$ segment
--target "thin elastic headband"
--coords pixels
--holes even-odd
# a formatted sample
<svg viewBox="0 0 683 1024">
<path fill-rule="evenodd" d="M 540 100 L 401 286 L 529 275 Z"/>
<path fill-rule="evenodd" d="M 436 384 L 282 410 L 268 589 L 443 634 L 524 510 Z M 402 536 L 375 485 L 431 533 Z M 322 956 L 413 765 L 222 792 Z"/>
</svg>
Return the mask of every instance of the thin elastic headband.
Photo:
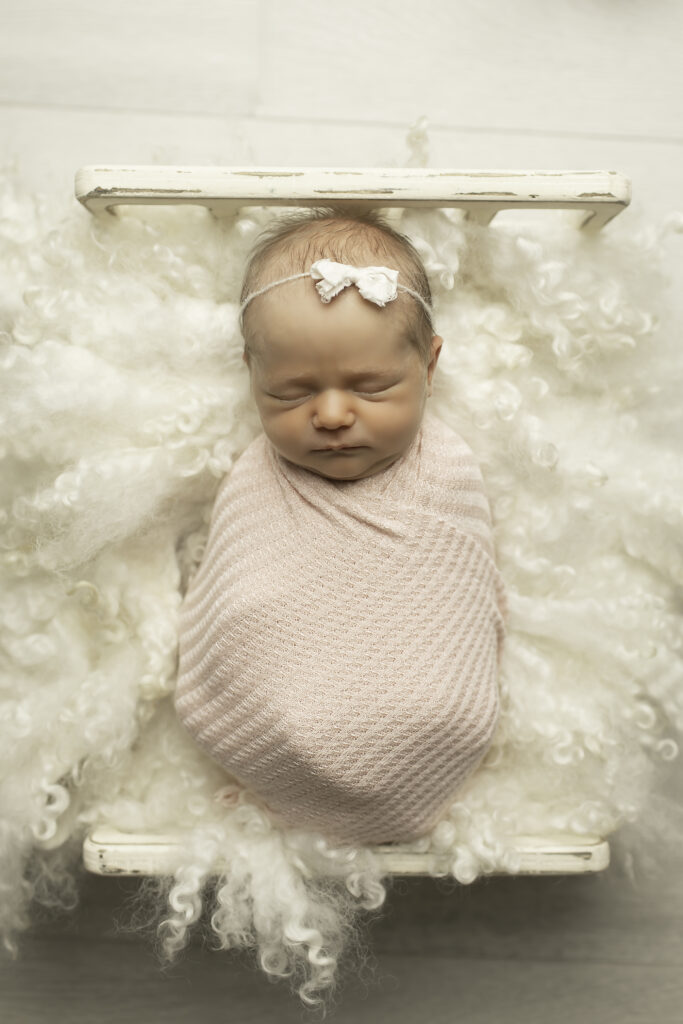
<svg viewBox="0 0 683 1024">
<path fill-rule="evenodd" d="M 248 304 L 255 298 L 275 287 L 297 279 L 309 277 L 316 281 L 316 287 L 323 302 L 328 302 L 346 287 L 355 283 L 362 297 L 382 307 L 397 297 L 398 290 L 403 291 L 415 298 L 422 306 L 432 324 L 432 309 L 418 292 L 397 282 L 399 271 L 382 266 L 357 267 L 325 259 L 320 259 L 312 264 L 310 271 L 299 273 L 279 279 L 248 295 L 239 308 L 240 321 Z"/>
</svg>

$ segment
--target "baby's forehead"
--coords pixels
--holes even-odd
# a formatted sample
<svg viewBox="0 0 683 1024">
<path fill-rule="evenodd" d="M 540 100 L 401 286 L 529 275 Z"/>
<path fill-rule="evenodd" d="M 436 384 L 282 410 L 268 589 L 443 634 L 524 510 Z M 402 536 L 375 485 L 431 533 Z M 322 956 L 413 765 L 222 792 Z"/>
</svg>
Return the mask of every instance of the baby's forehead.
<svg viewBox="0 0 683 1024">
<path fill-rule="evenodd" d="M 392 331 L 376 333 L 370 346 L 365 339 L 350 337 L 340 339 L 337 335 L 327 336 L 322 333 L 313 340 L 309 335 L 282 334 L 257 331 L 251 349 L 256 361 L 262 369 L 277 370 L 292 368 L 303 371 L 313 366 L 332 365 L 340 369 L 347 368 L 349 373 L 371 372 L 389 368 L 396 369 L 404 365 L 414 350 L 407 337 L 400 333 Z"/>
<path fill-rule="evenodd" d="M 322 316 L 311 321 L 303 315 L 299 321 L 296 304 L 290 304 L 282 316 L 277 316 L 277 307 L 273 304 L 265 316 L 265 303 L 255 312 L 258 323 L 250 347 L 254 362 L 260 373 L 285 377 L 290 375 L 332 371 L 345 376 L 368 376 L 382 372 L 398 372 L 406 367 L 414 351 L 407 332 L 401 329 L 401 324 L 387 307 L 378 312 L 378 322 L 372 330 L 357 330 L 355 320 L 331 318 L 336 324 L 336 328 L 324 329 L 325 314 L 329 308 L 322 301 L 313 287 L 312 303 L 320 304 Z M 348 302 L 365 303 L 363 299 L 349 295 Z M 336 296 L 330 305 L 346 301 L 342 296 Z"/>
</svg>

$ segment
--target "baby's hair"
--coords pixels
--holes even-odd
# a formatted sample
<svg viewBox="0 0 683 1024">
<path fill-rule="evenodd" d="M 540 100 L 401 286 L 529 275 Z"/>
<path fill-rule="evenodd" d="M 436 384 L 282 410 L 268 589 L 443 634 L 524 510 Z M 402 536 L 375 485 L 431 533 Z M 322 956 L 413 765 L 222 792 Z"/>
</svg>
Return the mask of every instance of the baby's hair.
<svg viewBox="0 0 683 1024">
<path fill-rule="evenodd" d="M 281 277 L 306 272 L 317 259 L 327 258 L 340 262 L 356 265 L 381 264 L 399 270 L 399 282 L 419 293 L 431 309 L 432 303 L 431 292 L 426 272 L 419 254 L 409 238 L 389 226 L 378 211 L 373 210 L 349 212 L 332 206 L 288 213 L 281 216 L 261 232 L 248 258 L 240 298 L 240 305 L 252 293 Z M 403 298 L 408 338 L 426 367 L 431 357 L 431 340 L 434 332 L 431 320 L 421 303 L 400 292 Z M 244 311 L 241 324 L 247 358 L 252 354 L 247 323 L 253 302 Z"/>
</svg>

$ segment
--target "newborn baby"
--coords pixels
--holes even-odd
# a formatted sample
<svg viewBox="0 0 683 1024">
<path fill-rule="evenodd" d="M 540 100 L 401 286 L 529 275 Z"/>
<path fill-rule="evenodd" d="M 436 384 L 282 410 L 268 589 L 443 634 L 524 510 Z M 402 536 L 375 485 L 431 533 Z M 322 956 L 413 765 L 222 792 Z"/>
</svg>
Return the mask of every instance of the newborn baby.
<svg viewBox="0 0 683 1024">
<path fill-rule="evenodd" d="M 261 238 L 247 265 L 240 312 L 252 392 L 263 428 L 219 486 L 202 563 L 189 584 L 180 615 L 177 715 L 194 740 L 262 803 L 276 823 L 320 832 L 335 843 L 370 844 L 410 841 L 436 825 L 490 746 L 499 714 L 497 673 L 505 632 L 505 592 L 495 563 L 489 508 L 480 471 L 470 448 L 460 436 L 425 409 L 443 339 L 433 332 L 429 284 L 418 254 L 407 238 L 387 226 L 377 214 L 350 216 L 330 210 L 285 217 Z"/>
</svg>

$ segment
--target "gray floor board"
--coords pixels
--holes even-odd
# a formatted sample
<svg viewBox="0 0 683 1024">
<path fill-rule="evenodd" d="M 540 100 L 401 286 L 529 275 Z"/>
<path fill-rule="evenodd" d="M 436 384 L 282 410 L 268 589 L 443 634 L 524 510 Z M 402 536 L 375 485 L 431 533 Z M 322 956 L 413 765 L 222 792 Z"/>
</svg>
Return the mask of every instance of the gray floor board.
<svg viewBox="0 0 683 1024">
<path fill-rule="evenodd" d="M 608 872 L 606 876 L 534 878 L 488 878 L 466 887 L 429 879 L 394 879 L 384 908 L 365 917 L 363 937 L 369 954 L 361 972 L 352 953 L 343 961 L 332 1019 L 336 1024 L 425 1021 L 429 1024 L 491 1024 L 536 1024 L 680 1024 L 683 995 L 683 892 L 676 876 L 634 892 L 626 881 Z M 173 965 L 162 970 L 148 938 L 119 929 L 127 915 L 126 904 L 141 882 L 136 879 L 83 876 L 81 906 L 66 916 L 42 910 L 22 942 L 20 960 L 0 962 L 0 984 L 3 1024 L 37 1024 L 58 1019 L 75 1024 L 117 1024 L 128 1020 L 162 1024 L 209 1019 L 243 1024 L 311 1020 L 285 982 L 270 983 L 249 952 L 216 952 L 204 944 L 198 931 Z"/>
</svg>

